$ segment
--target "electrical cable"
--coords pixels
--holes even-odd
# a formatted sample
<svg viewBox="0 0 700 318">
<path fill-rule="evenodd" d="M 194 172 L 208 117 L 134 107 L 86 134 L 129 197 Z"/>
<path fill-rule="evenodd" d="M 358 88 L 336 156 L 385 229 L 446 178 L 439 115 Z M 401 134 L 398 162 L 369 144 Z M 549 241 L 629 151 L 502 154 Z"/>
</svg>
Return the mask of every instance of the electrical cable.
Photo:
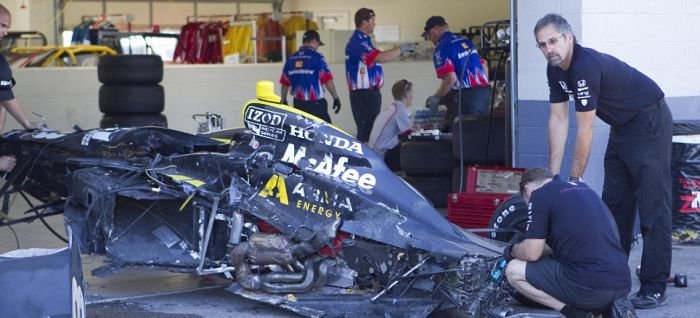
<svg viewBox="0 0 700 318">
<path fill-rule="evenodd" d="M 458 107 L 458 127 L 459 131 L 458 135 L 459 143 L 459 164 L 460 168 L 459 177 L 459 192 L 463 191 L 464 187 L 464 180 L 465 176 L 464 169 L 464 165 L 463 122 L 461 116 L 461 109 L 462 91 L 464 88 L 460 81 L 460 88 L 458 92 L 458 97 L 457 101 Z M 492 90 L 489 112 L 489 122 L 487 132 L 487 138 L 484 159 L 481 164 L 485 164 L 488 160 L 491 138 L 491 132 L 494 113 L 493 111 L 495 100 L 495 86 Z M 504 50 L 498 60 L 495 73 L 496 75 L 506 51 Z M 459 80 L 465 76 L 467 62 L 466 64 L 466 60 L 461 72 L 461 76 Z M 467 55 L 467 61 L 472 52 L 475 48 L 470 48 Z M 496 82 L 494 78 L 494 84 Z"/>
<path fill-rule="evenodd" d="M 489 117 L 489 122 L 487 132 L 486 152 L 485 150 L 483 165 L 488 161 L 492 131 L 492 125 L 494 116 L 494 112 L 496 88 L 496 82 L 497 74 L 506 52 L 507 51 L 503 50 L 497 62 L 496 69 L 494 73 L 494 86 L 492 90 Z"/>
<path fill-rule="evenodd" d="M 19 191 L 19 194 L 24 198 L 27 203 L 34 211 L 38 218 L 50 232 L 60 240 L 64 242 L 64 243 L 68 243 L 68 240 L 61 235 L 47 223 L 42 214 L 44 213 L 39 213 L 39 211 L 34 208 L 34 206 L 29 199 L 24 193 L 23 191 Z"/>
<path fill-rule="evenodd" d="M 8 229 L 9 228 L 13 235 L 15 239 L 16 245 L 18 250 L 20 249 L 20 245 L 18 237 L 16 232 L 11 225 L 7 225 Z"/>
</svg>

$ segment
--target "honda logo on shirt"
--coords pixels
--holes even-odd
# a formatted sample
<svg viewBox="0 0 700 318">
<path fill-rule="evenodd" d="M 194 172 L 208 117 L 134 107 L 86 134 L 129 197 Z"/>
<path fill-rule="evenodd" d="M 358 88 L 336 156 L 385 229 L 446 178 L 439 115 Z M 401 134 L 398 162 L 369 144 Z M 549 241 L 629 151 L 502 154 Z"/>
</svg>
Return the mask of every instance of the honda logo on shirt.
<svg viewBox="0 0 700 318">
<path fill-rule="evenodd" d="M 577 86 L 580 88 L 586 87 L 587 85 L 586 80 L 580 80 L 577 82 Z"/>
</svg>

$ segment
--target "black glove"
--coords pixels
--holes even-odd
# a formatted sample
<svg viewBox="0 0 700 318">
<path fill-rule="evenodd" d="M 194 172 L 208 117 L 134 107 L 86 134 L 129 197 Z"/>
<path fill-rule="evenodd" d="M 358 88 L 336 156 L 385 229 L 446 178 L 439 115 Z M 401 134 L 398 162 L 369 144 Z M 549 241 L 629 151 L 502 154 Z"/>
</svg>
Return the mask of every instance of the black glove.
<svg viewBox="0 0 700 318">
<path fill-rule="evenodd" d="M 503 258 L 507 261 L 505 262 L 510 262 L 510 261 L 515 258 L 512 255 L 512 249 L 515 244 L 511 244 L 507 246 L 506 246 L 503 251 Z"/>
<path fill-rule="evenodd" d="M 438 110 L 439 102 L 440 104 L 441 97 L 433 95 L 431 96 L 429 96 L 426 101 L 426 107 L 429 108 L 432 112 L 436 112 Z"/>
<path fill-rule="evenodd" d="M 341 103 L 339 98 L 334 98 L 333 103 L 333 109 L 336 114 L 340 111 L 341 107 Z"/>
</svg>

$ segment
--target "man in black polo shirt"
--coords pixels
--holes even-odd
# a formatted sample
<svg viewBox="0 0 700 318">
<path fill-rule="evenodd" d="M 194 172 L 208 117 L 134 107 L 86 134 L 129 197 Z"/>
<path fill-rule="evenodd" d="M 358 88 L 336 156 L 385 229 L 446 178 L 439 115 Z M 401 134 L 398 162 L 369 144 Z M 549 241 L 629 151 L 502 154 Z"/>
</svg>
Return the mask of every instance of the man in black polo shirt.
<svg viewBox="0 0 700 318">
<path fill-rule="evenodd" d="M 526 297 L 559 311 L 568 318 L 587 317 L 593 311 L 601 311 L 612 304 L 614 300 L 627 295 L 630 289 L 631 279 L 626 255 L 621 247 L 613 219 L 608 209 L 595 192 L 584 183 L 565 182 L 545 168 L 529 169 L 522 177 L 520 187 L 523 200 L 529 204 L 528 221 L 524 241 L 505 248 L 504 255 L 509 262 L 505 273 L 510 284 Z"/>
<path fill-rule="evenodd" d="M 549 120 L 549 164 L 552 172 L 559 173 L 565 147 L 569 125 L 568 103 L 569 95 L 573 95 L 575 103 L 577 131 L 574 155 L 569 180 L 578 181 L 582 177 L 589 158 L 592 141 L 594 120 L 596 115 L 611 126 L 604 162 L 605 177 L 602 198 L 612 212 L 617 224 L 623 249 L 629 254 L 633 237 L 636 211 L 638 210 L 641 222 L 641 231 L 644 241 L 640 277 L 641 287 L 632 300 L 637 309 L 653 308 L 665 302 L 665 291 L 671 265 L 671 185 L 670 164 L 672 129 L 672 116 L 664 98 L 664 93 L 654 81 L 634 68 L 612 56 L 578 45 L 571 27 L 565 19 L 555 14 L 548 14 L 537 22 L 534 31 L 538 47 L 548 61 L 547 74 L 550 91 L 551 114 Z"/>
</svg>

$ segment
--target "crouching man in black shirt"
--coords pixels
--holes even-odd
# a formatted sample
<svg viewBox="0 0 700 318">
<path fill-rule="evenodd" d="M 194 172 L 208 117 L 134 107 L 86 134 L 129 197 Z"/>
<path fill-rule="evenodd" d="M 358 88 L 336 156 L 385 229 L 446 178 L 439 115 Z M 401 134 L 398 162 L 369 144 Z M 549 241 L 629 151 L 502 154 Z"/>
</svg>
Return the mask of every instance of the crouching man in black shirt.
<svg viewBox="0 0 700 318">
<path fill-rule="evenodd" d="M 545 168 L 537 168 L 526 171 L 520 184 L 521 195 L 529 206 L 528 221 L 524 240 L 509 246 L 504 250 L 504 256 L 509 263 L 505 273 L 510 284 L 526 297 L 559 311 L 568 318 L 589 317 L 592 312 L 601 312 L 612 304 L 614 300 L 627 295 L 632 284 L 626 254 L 621 247 L 616 226 L 609 210 L 595 192 L 582 182 L 565 182 Z"/>
</svg>

